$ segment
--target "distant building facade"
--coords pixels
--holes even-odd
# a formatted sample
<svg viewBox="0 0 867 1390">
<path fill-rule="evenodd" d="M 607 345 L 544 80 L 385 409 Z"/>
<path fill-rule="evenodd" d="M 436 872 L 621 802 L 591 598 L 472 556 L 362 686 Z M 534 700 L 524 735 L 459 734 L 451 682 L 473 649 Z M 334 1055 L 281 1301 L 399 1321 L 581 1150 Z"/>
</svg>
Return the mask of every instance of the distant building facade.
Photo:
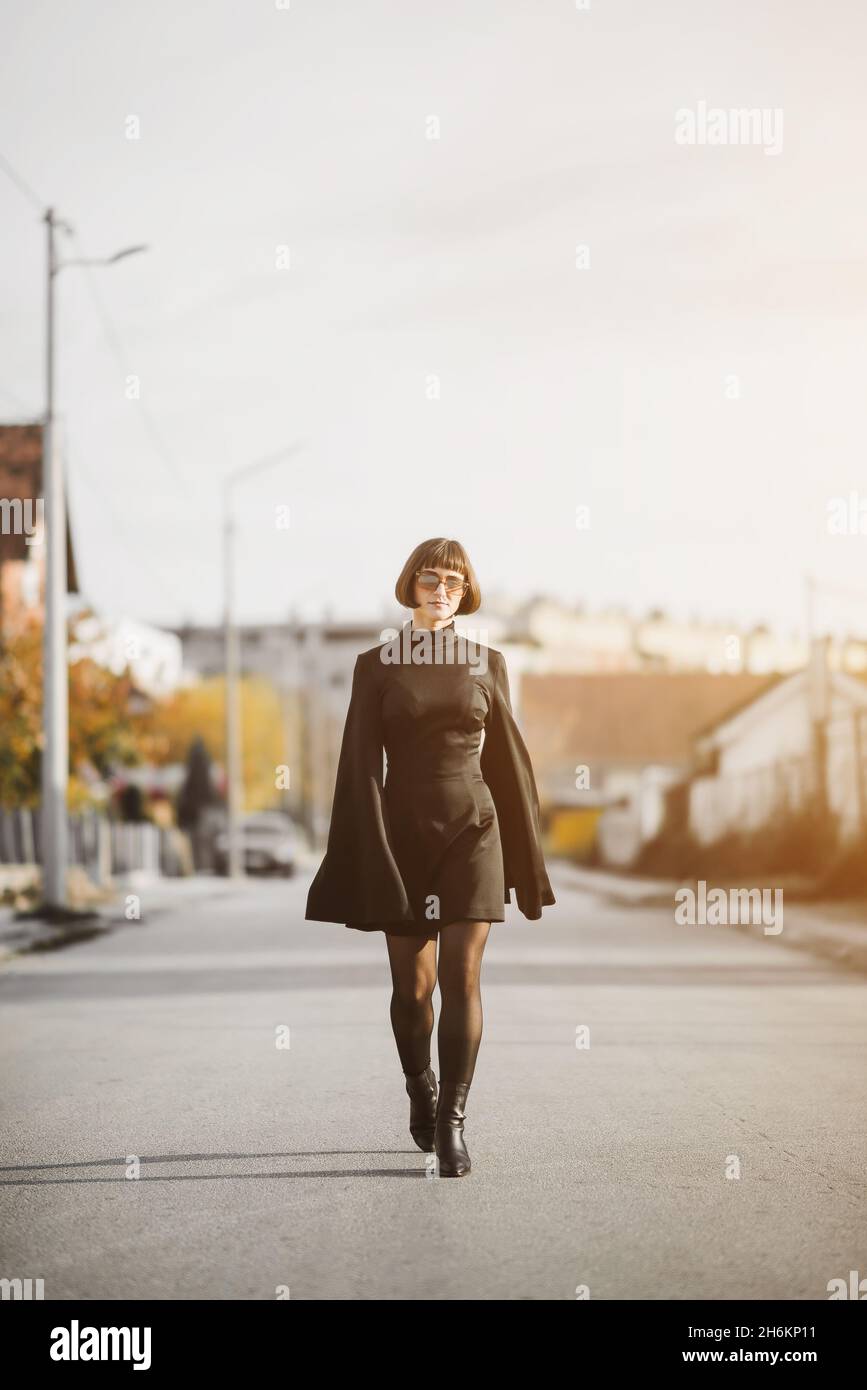
<svg viewBox="0 0 867 1390">
<path fill-rule="evenodd" d="M 819 795 L 824 806 L 837 817 L 840 840 L 850 840 L 867 832 L 867 682 L 840 672 L 829 671 L 821 711 L 816 709 L 808 668 L 780 680 L 771 688 L 706 728 L 695 741 L 698 771 L 689 784 L 689 827 L 697 842 L 709 844 L 733 832 L 758 832 L 776 818 L 806 809 Z M 822 730 L 821 755 L 817 754 L 816 721 Z"/>
<path fill-rule="evenodd" d="M 543 802 L 571 819 L 578 837 L 574 849 L 583 857 L 587 852 L 586 831 L 592 823 L 598 857 L 604 864 L 626 867 L 634 861 L 643 846 L 663 827 L 667 791 L 690 774 L 693 761 L 693 740 L 698 731 L 724 712 L 736 708 L 768 686 L 768 678 L 745 674 L 731 675 L 685 672 L 627 672 L 603 674 L 529 674 L 523 681 L 524 731 L 532 755 Z M 551 828 L 552 842 L 568 850 L 553 815 Z M 583 803 L 593 816 L 576 817 Z"/>
</svg>

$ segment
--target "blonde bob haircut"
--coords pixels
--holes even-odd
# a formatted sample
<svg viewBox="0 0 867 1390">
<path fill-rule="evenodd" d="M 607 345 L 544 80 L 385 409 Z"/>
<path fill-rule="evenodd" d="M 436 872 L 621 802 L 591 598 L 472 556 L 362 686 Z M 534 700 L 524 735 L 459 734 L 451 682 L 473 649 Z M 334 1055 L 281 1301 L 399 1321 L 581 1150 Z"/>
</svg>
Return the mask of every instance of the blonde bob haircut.
<svg viewBox="0 0 867 1390">
<path fill-rule="evenodd" d="M 464 547 L 456 539 L 434 538 L 421 543 L 412 551 L 403 568 L 395 586 L 395 595 L 400 606 L 412 609 L 418 607 L 415 595 L 415 584 L 418 571 L 428 568 L 441 568 L 455 571 L 463 575 L 468 585 L 456 611 L 457 615 L 474 613 L 481 607 L 481 594 L 476 576 Z"/>
</svg>

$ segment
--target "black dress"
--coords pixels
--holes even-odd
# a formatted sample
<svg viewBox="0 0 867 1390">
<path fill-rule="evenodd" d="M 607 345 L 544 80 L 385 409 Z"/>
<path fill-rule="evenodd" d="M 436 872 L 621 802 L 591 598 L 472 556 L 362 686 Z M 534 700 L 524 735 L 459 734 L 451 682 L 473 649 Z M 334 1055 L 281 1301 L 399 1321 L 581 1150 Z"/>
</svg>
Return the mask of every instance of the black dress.
<svg viewBox="0 0 867 1390">
<path fill-rule="evenodd" d="M 453 623 L 432 633 L 406 623 L 396 639 L 367 650 L 357 658 L 338 765 L 326 853 L 309 890 L 304 919 L 342 923 L 351 928 L 428 936 L 454 920 L 505 921 L 504 909 L 514 888 L 518 907 L 527 919 L 541 918 L 542 907 L 555 904 L 540 845 L 538 795 L 528 752 L 512 713 L 505 661 L 501 653 L 457 634 Z M 383 777 L 383 747 L 387 758 L 387 775 Z"/>
</svg>

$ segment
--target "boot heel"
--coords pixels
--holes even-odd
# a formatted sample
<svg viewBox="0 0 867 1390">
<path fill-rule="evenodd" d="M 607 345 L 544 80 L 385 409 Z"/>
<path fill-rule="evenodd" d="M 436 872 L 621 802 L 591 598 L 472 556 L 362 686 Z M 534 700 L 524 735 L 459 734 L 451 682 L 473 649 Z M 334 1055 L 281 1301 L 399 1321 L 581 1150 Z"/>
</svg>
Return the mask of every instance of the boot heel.
<svg viewBox="0 0 867 1390">
<path fill-rule="evenodd" d="M 433 1152 L 436 1117 L 437 1093 L 437 1081 L 431 1065 L 422 1072 L 413 1076 L 404 1073 L 406 1080 L 406 1089 L 410 1099 L 410 1132 L 414 1141 L 423 1152 Z"/>
</svg>

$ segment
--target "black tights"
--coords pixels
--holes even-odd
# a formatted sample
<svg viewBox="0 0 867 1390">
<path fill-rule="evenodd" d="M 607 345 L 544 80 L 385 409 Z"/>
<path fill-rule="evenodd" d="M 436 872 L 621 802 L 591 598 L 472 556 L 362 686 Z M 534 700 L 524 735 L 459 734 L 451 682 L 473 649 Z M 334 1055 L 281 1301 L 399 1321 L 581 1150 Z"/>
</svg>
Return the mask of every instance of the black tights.
<svg viewBox="0 0 867 1390">
<path fill-rule="evenodd" d="M 490 922 L 462 921 L 447 924 L 439 932 L 439 959 L 437 963 L 437 936 L 415 937 L 386 933 L 393 987 L 390 1010 L 391 1022 L 403 1070 L 407 1075 L 416 1075 L 429 1065 L 434 1018 L 432 995 L 438 979 L 440 987 L 441 1007 L 437 1036 L 440 1081 L 471 1083 L 481 1041 L 483 1021 L 480 980 L 482 958 L 490 927 Z"/>
</svg>

